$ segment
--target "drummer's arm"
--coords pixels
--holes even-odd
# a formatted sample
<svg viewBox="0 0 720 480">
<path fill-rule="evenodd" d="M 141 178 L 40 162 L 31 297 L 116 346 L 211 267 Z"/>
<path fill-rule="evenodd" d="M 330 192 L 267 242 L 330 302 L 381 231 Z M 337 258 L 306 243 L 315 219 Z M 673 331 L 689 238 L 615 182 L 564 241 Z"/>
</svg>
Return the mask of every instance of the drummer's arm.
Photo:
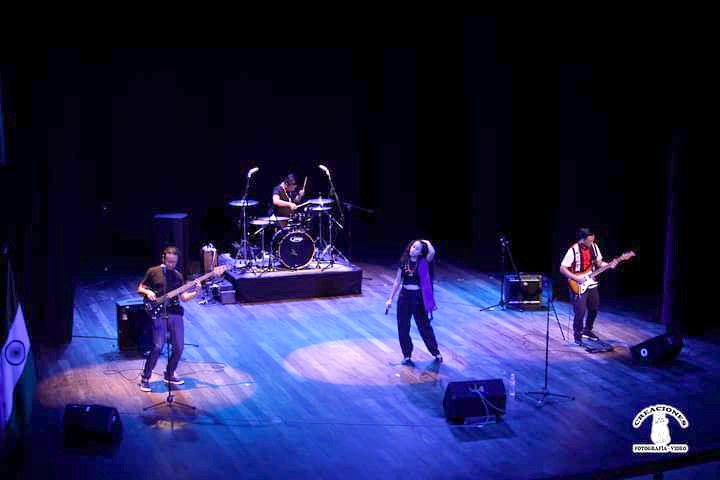
<svg viewBox="0 0 720 480">
<path fill-rule="evenodd" d="M 273 197 L 273 205 L 274 205 L 278 207 L 285 207 L 292 208 L 295 204 L 292 202 L 288 202 L 280 199 L 280 197 L 278 194 L 274 194 Z"/>
</svg>

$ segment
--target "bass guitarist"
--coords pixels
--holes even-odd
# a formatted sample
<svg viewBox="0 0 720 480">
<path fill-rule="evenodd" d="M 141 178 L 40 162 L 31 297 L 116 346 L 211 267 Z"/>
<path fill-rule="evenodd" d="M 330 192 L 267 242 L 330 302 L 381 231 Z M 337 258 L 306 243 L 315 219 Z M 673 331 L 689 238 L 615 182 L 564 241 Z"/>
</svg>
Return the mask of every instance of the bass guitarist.
<svg viewBox="0 0 720 480">
<path fill-rule="evenodd" d="M 183 352 L 184 342 L 183 308 L 179 303 L 178 298 L 184 302 L 193 299 L 202 288 L 201 282 L 198 278 L 194 283 L 195 290 L 182 293 L 167 302 L 167 323 L 164 315 L 153 315 L 153 348 L 146 360 L 139 384 L 140 390 L 147 392 L 151 391 L 149 381 L 161 352 L 166 339 L 166 328 L 170 329 L 172 341 L 172 352 L 169 358 L 164 376 L 164 382 L 176 385 L 182 385 L 185 381 L 176 376 L 175 372 Z M 180 250 L 173 246 L 167 246 L 162 253 L 162 264 L 148 269 L 143 280 L 139 285 L 137 291 L 150 301 L 155 302 L 159 296 L 182 286 L 184 282 L 183 274 L 176 269 Z"/>
</svg>

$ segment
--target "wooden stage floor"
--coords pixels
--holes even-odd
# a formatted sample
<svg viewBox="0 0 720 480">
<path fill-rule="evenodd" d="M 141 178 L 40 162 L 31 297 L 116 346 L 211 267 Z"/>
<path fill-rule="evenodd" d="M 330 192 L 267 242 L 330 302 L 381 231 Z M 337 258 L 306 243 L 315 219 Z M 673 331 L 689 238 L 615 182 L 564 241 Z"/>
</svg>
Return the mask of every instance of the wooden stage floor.
<svg viewBox="0 0 720 480">
<path fill-rule="evenodd" d="M 32 444 L 20 466 L 26 479 L 43 475 L 76 478 L 147 478 L 174 480 L 197 478 L 469 478 L 478 479 L 587 477 L 593 472 L 628 472 L 652 463 L 674 459 L 671 455 L 632 454 L 633 443 L 650 443 L 650 421 L 637 430 L 631 425 L 636 414 L 648 405 L 667 404 L 682 410 L 690 424 L 684 431 L 670 418 L 673 441 L 689 444 L 689 456 L 710 454 L 720 446 L 716 407 L 720 398 L 720 345 L 709 339 L 689 339 L 678 360 L 666 367 L 635 366 L 627 347 L 662 333 L 663 327 L 627 310 L 601 311 L 595 330 L 616 347 L 613 353 L 592 354 L 563 342 L 556 320 L 551 316 L 549 390 L 575 396 L 575 401 L 557 401 L 539 408 L 523 392 L 543 387 L 546 311 L 478 310 L 499 300 L 499 283 L 486 275 L 444 264 L 439 270 L 435 289 L 439 306 L 433 324 L 445 361 L 440 365 L 433 363 L 413 325 L 415 367 L 401 366 L 394 313 L 383 315 L 394 272 L 384 267 L 362 264 L 364 278 L 362 295 L 253 304 L 213 305 L 186 304 L 185 334 L 188 345 L 177 373 L 187 381 L 177 393 L 177 400 L 197 406 L 197 413 L 163 407 L 144 412 L 142 408 L 166 398 L 160 375 L 152 377 L 153 393 L 141 393 L 136 385 L 144 359 L 117 352 L 115 300 L 132 297 L 139 278 L 120 277 L 82 285 L 76 291 L 74 338 L 70 345 L 56 349 L 35 349 L 38 377 Z M 507 413 L 501 423 L 474 421 L 467 425 L 449 425 L 443 416 L 442 401 L 446 383 L 466 379 L 506 378 L 515 372 L 518 394 L 507 402 Z M 112 450 L 79 450 L 62 447 L 62 410 L 67 403 L 91 403 L 114 406 L 121 412 L 124 437 Z M 563 329 L 568 325 L 568 304 L 555 302 Z M 162 374 L 166 357 L 162 356 L 155 371 Z"/>
</svg>

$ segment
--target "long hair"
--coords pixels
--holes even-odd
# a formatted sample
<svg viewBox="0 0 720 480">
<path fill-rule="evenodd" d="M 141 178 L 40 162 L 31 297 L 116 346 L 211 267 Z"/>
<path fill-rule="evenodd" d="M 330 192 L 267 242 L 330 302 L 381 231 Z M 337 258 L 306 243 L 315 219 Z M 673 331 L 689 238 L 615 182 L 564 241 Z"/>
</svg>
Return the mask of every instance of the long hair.
<svg viewBox="0 0 720 480">
<path fill-rule="evenodd" d="M 403 265 L 408 263 L 410 256 L 410 250 L 412 246 L 415 242 L 420 242 L 422 246 L 420 257 L 427 259 L 427 257 L 429 250 L 427 243 L 419 239 L 415 239 L 410 241 L 405 248 L 400 258 L 400 263 L 401 269 Z M 434 279 L 435 271 L 435 263 L 434 259 L 428 262 L 430 274 L 431 278 Z"/>
</svg>

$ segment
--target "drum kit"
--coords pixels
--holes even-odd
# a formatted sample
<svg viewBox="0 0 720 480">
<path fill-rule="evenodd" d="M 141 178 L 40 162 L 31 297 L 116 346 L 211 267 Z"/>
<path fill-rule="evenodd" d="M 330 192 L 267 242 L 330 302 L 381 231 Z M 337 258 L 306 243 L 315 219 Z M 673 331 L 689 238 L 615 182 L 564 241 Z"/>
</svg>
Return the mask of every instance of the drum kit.
<svg viewBox="0 0 720 480">
<path fill-rule="evenodd" d="M 331 268 L 338 257 L 349 263 L 348 259 L 334 246 L 334 239 L 337 227 L 342 230 L 343 226 L 333 215 L 335 200 L 321 197 L 304 201 L 289 217 L 273 215 L 248 219 L 247 209 L 259 205 L 256 200 L 243 199 L 229 202 L 230 206 L 243 209 L 238 223 L 243 240 L 240 244 L 233 243 L 237 250 L 235 258 L 238 265 L 253 272 L 274 271 L 280 269 L 298 270 L 307 268 L 314 260 L 316 268 Z M 248 230 L 254 228 L 253 233 Z"/>
</svg>

